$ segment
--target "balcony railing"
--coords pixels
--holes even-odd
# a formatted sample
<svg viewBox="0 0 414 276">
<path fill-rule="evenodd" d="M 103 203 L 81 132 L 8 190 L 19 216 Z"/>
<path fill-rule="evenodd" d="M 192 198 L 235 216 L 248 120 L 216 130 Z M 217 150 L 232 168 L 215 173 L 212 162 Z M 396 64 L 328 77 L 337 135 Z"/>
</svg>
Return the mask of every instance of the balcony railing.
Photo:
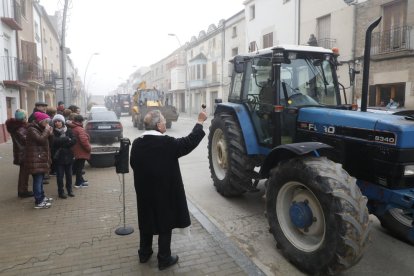
<svg viewBox="0 0 414 276">
<path fill-rule="evenodd" d="M 46 85 L 55 86 L 56 80 L 56 79 L 60 77 L 58 73 L 54 71 L 48 70 L 49 71 L 44 71 L 43 75 L 44 77 L 44 82 Z"/>
<path fill-rule="evenodd" d="M 414 39 L 412 32 L 413 29 L 412 26 L 404 26 L 385 31 L 373 33 L 372 36 L 372 41 L 371 52 L 373 55 L 380 54 L 385 54 L 399 51 L 404 50 L 414 50 L 413 48 L 414 44 L 412 40 Z"/>
<path fill-rule="evenodd" d="M 318 42 L 317 46 L 322 47 L 328 49 L 333 49 L 331 48 L 335 47 L 336 41 L 336 39 L 330 38 L 323 38 L 316 41 Z"/>
<path fill-rule="evenodd" d="M 19 79 L 22 81 L 29 82 L 33 81 L 38 82 L 43 82 L 44 78 L 43 69 L 36 64 L 38 63 L 21 61 L 19 63 Z"/>
<path fill-rule="evenodd" d="M 17 71 L 18 73 L 18 62 L 17 58 L 13 57 L 3 56 L 1 57 L 0 58 L 0 81 L 14 81 L 18 80 L 18 76 Z"/>
<path fill-rule="evenodd" d="M 221 83 L 221 74 L 216 74 L 212 75 L 209 75 L 207 76 L 203 79 L 194 80 L 190 80 L 189 83 L 190 88 L 196 88 L 213 86 L 222 84 Z"/>
<path fill-rule="evenodd" d="M 3 6 L 1 10 L 3 10 L 0 16 L 1 17 L 1 21 L 8 25 L 8 26 L 14 30 L 22 30 L 21 25 L 21 8 L 19 3 L 15 0 L 13 0 L 11 7 L 7 5 L 7 1 L 2 4 L 6 4 Z"/>
</svg>

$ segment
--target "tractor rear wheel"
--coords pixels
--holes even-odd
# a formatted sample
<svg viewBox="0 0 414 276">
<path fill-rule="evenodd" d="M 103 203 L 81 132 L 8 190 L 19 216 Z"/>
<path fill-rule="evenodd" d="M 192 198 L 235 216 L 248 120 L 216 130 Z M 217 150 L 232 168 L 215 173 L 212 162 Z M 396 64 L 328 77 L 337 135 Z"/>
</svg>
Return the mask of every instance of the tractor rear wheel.
<svg viewBox="0 0 414 276">
<path fill-rule="evenodd" d="M 231 114 L 225 113 L 215 115 L 211 123 L 208 144 L 208 151 L 209 165 L 212 178 L 217 191 L 222 195 L 227 197 L 240 195 L 252 188 L 251 172 L 253 171 L 254 166 L 246 154 L 245 146 L 242 132 L 238 123 Z"/>
<path fill-rule="evenodd" d="M 335 274 L 352 266 L 358 262 L 362 256 L 369 237 L 370 227 L 369 214 L 366 206 L 367 200 L 361 193 L 354 178 L 350 177 L 348 173 L 342 169 L 342 166 L 325 158 L 307 157 L 301 157 L 284 161 L 271 171 L 266 194 L 266 209 L 270 229 L 277 243 L 277 247 L 282 251 L 283 255 L 300 269 L 310 274 Z"/>
<path fill-rule="evenodd" d="M 413 221 L 414 214 L 405 211 L 397 208 L 389 209 L 383 216 L 378 216 L 382 226 L 386 229 L 391 232 L 392 235 L 413 245 L 414 245 L 414 219 Z"/>
</svg>

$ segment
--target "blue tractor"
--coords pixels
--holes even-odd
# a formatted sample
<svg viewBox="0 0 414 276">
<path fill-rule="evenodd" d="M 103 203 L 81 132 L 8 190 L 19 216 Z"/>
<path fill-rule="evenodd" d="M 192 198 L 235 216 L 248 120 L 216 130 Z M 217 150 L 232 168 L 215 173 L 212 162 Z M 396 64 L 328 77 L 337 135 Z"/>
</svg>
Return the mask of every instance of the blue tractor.
<svg viewBox="0 0 414 276">
<path fill-rule="evenodd" d="M 335 274 L 356 264 L 361 258 L 369 240 L 370 226 L 369 213 L 373 214 L 379 218 L 381 225 L 394 235 L 414 245 L 413 217 L 414 213 L 414 117 L 408 112 L 389 114 L 374 113 L 367 110 L 367 94 L 371 32 L 379 23 L 379 19 L 370 25 L 366 33 L 362 100 L 360 110 L 351 104 L 343 103 L 336 71 L 338 63 L 336 54 L 330 50 L 318 47 L 304 46 L 279 46 L 235 57 L 232 61 L 233 72 L 228 102 L 218 103 L 211 123 L 208 146 L 210 172 L 216 189 L 222 196 L 231 197 L 255 191 L 260 180 L 265 180 L 266 214 L 271 231 L 282 254 L 300 269 L 308 273 Z"/>
</svg>

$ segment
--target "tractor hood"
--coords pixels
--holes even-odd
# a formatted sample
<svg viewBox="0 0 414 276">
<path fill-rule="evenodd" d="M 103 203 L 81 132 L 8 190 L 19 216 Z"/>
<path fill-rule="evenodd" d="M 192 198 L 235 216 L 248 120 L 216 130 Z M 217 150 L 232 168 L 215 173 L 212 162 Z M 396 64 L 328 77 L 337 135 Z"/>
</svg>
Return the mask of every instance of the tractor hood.
<svg viewBox="0 0 414 276">
<path fill-rule="evenodd" d="M 400 148 L 414 148 L 414 120 L 411 120 L 404 116 L 378 113 L 331 109 L 314 107 L 304 107 L 299 110 L 298 115 L 298 121 L 297 128 L 303 131 L 313 132 L 341 137 L 347 139 L 353 139 L 383 144 Z"/>
</svg>

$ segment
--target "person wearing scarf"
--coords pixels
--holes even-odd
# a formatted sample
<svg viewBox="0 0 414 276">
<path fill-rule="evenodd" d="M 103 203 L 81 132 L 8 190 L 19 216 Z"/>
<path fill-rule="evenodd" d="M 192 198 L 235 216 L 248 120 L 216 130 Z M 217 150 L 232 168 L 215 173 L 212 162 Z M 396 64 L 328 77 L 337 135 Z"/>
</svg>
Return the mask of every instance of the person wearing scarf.
<svg viewBox="0 0 414 276">
<path fill-rule="evenodd" d="M 73 135 L 72 130 L 65 125 L 65 118 L 61 114 L 57 114 L 52 118 L 53 132 L 54 137 L 52 147 L 52 154 L 53 162 L 55 167 L 57 180 L 58 194 L 59 198 L 66 199 L 67 196 L 74 197 L 72 189 L 72 165 L 74 156 L 72 152 L 71 147 L 76 144 L 76 140 Z M 66 195 L 64 191 L 64 187 L 63 182 L 64 176 L 66 181 L 66 187 L 67 195 Z"/>
</svg>

